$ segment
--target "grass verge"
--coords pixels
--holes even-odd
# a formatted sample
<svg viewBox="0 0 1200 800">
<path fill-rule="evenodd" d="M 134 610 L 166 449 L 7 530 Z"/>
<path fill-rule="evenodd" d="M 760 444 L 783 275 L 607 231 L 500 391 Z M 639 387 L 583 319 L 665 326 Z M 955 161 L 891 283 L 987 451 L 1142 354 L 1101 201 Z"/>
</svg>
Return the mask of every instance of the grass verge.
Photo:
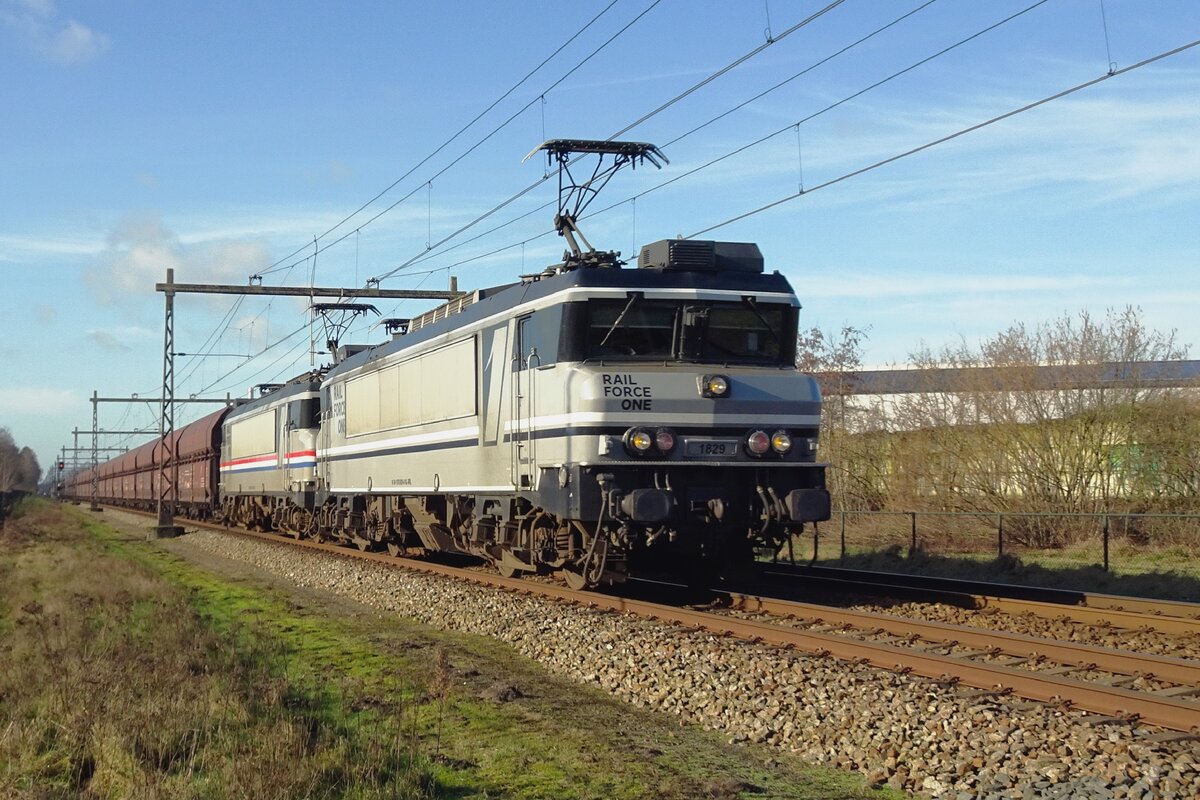
<svg viewBox="0 0 1200 800">
<path fill-rule="evenodd" d="M 816 768 L 763 748 L 729 746 L 716 734 L 689 728 L 550 676 L 500 643 L 479 637 L 439 633 L 326 596 L 271 584 L 250 570 L 194 565 L 122 526 L 100 522 L 77 510 L 38 503 L 6 527 L 0 546 L 0 661 L 12 666 L 0 675 L 0 796 L 330 797 L 713 798 L 745 797 L 848 798 L 893 796 L 870 791 L 858 777 Z"/>
</svg>

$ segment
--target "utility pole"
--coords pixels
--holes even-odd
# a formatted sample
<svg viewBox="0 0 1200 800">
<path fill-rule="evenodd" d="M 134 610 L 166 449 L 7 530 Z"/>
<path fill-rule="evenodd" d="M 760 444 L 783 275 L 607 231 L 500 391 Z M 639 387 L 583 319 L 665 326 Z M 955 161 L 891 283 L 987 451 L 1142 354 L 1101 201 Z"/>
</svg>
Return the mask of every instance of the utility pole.
<svg viewBox="0 0 1200 800">
<path fill-rule="evenodd" d="M 97 502 L 98 492 L 98 398 L 98 391 L 94 390 L 92 400 L 92 452 L 91 461 L 92 465 L 91 478 L 91 493 L 90 510 L 94 512 L 102 511 Z"/>
<path fill-rule="evenodd" d="M 183 531 L 173 522 L 174 505 L 177 495 L 175 491 L 178 472 L 174 457 L 173 429 L 174 412 L 174 269 L 168 268 L 166 274 L 164 333 L 163 377 L 159 437 L 162 447 L 160 464 L 156 535 L 160 538 L 179 535 Z"/>
</svg>

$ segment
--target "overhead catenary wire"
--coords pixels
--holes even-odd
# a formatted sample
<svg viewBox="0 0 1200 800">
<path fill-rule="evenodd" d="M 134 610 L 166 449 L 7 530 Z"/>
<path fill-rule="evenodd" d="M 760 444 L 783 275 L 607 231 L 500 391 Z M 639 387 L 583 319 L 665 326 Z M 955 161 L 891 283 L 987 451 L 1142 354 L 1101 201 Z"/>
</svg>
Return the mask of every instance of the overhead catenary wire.
<svg viewBox="0 0 1200 800">
<path fill-rule="evenodd" d="M 796 129 L 800 126 L 899 78 L 908 73 L 935 60 L 984 35 L 993 31 L 1049 2 L 1049 0 L 1038 0 L 1032 4 L 931 54 L 799 119 L 781 127 L 763 136 L 638 193 L 597 210 L 585 218 L 593 217 L 618 207 L 635 198 L 640 198 L 685 179 L 697 173 Z M 698 126 L 685 136 L 703 127 Z M 676 137 L 676 141 L 684 137 Z"/>
<path fill-rule="evenodd" d="M 244 300 L 244 296 L 238 296 L 230 308 L 198 349 L 198 354 L 202 356 L 210 353 L 216 348 L 224 334 L 232 324 L 233 319 Z M 202 364 L 202 359 L 196 359 L 177 379 L 178 384 L 182 385 L 195 374 Z"/>
<path fill-rule="evenodd" d="M 250 365 L 253 360 L 275 348 L 284 342 L 291 339 L 296 336 L 307 331 L 308 323 L 306 322 L 290 333 L 283 336 L 252 355 L 252 359 L 241 363 L 232 368 L 203 388 L 200 393 L 208 392 L 216 386 L 220 384 L 242 369 Z"/>
<path fill-rule="evenodd" d="M 317 237 L 322 239 L 343 226 L 390 191 L 452 143 L 508 97 L 598 21 L 621 0 L 611 0 L 584 25 L 550 54 L 462 127 L 398 178 L 359 207 Z M 266 274 L 275 272 L 277 267 L 305 250 L 308 246 L 307 242 L 287 255 L 279 259 L 258 274 Z M 356 226 L 355 234 L 359 232 L 363 226 Z"/>
<path fill-rule="evenodd" d="M 435 180 L 443 175 L 513 122 L 548 93 L 557 87 L 594 58 L 662 2 L 662 0 L 654 0 L 647 7 L 545 89 L 430 177 L 429 181 Z M 425 183 L 421 183 L 406 194 L 359 225 L 356 230 L 366 227 L 391 211 L 425 187 Z M 304 248 L 299 248 L 258 275 L 264 275 L 284 268 L 279 265 L 287 258 L 291 258 L 303 251 Z M 355 232 L 351 231 L 324 245 L 320 250 L 324 250 L 337 245 Z M 417 168 L 415 167 L 403 177 L 410 175 Z M 428 161 L 432 154 L 421 163 Z M 394 183 L 399 183 L 402 178 Z"/>
<path fill-rule="evenodd" d="M 241 379 L 242 382 L 251 382 L 259 376 L 279 363 L 291 357 L 291 360 L 285 362 L 286 366 L 267 381 L 274 382 L 278 376 L 295 368 L 295 361 L 299 360 L 305 353 L 300 352 L 302 347 L 307 350 L 308 342 L 302 340 L 294 345 L 291 349 L 284 352 L 260 368 L 255 372 Z"/>
<path fill-rule="evenodd" d="M 763 51 L 768 47 L 809 24 L 843 3 L 845 0 L 835 0 L 792 26 L 779 36 L 757 47 L 716 71 L 646 114 L 606 138 L 610 141 L 659 114 Z M 546 174 L 484 213 L 478 216 L 396 267 L 372 279 L 376 283 L 388 279 L 438 248 L 519 199 L 549 180 L 550 175 Z"/>
<path fill-rule="evenodd" d="M 690 239 L 758 214 L 804 196 L 911 156 L 939 145 L 1096 85 L 1105 81 L 1157 62 L 1200 45 L 1200 38 L 1143 60 L 1127 67 L 1107 72 L 1100 76 L 955 132 L 816 185 L 805 191 L 795 193 L 702 229 L 683 238 Z"/>
<path fill-rule="evenodd" d="M 796 23 L 777 36 L 768 38 L 764 43 L 751 50 L 659 106 L 611 135 L 609 139 L 614 139 L 626 133 L 729 72 L 795 32 L 805 27 L 842 4 L 846 0 L 835 0 L 804 19 Z"/>
<path fill-rule="evenodd" d="M 782 87 L 852 49 L 864 43 L 933 4 L 938 0 L 927 0 L 920 5 L 831 54 L 821 59 L 771 87 L 713 117 L 668 141 L 662 148 L 667 148 L 694 134 L 734 112 Z M 544 204 L 443 250 L 438 255 L 442 255 L 472 243 L 534 214 L 555 206 L 555 200 Z M 519 242 L 504 246 L 481 255 L 451 264 L 449 268 L 472 262 L 527 243 L 533 240 L 557 232 L 551 229 Z M 673 181 L 652 188 L 644 193 L 635 195 L 586 215 L 584 219 L 595 217 L 627 202 L 635 202 L 638 198 Z M 428 255 L 417 259 L 409 266 L 414 266 L 436 256 Z"/>
<path fill-rule="evenodd" d="M 651 187 L 584 215 L 581 220 L 591 219 L 678 182 L 756 146 L 763 144 L 894 80 L 1000 27 L 1050 1 L 1039 0 L 1034 3 L 919 60 L 800 119 Z M 767 90 L 672 139 L 665 147 L 675 143 L 793 80 L 880 33 L 932 4 L 935 0 L 928 0 L 920 6 L 813 64 Z M 488 257 L 556 233 L 555 229 L 547 229 L 538 234 L 492 250 L 480 255 L 449 264 L 446 268 L 450 269 Z M 554 205 L 552 201 L 443 251 L 440 255 L 462 246 Z M 412 266 L 422 263 L 433 256 L 426 256 L 412 261 Z"/>
</svg>

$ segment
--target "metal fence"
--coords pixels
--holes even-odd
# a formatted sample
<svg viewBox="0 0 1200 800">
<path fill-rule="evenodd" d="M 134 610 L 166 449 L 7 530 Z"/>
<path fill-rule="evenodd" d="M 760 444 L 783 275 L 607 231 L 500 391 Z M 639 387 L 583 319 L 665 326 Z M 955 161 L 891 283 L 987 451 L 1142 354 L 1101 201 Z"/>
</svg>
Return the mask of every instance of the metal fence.
<svg viewBox="0 0 1200 800">
<path fill-rule="evenodd" d="M 1144 514 L 1113 512 L 1089 514 L 834 510 L 831 520 L 817 526 L 816 536 L 806 542 L 796 541 L 793 551 L 795 560 L 821 565 L 912 572 L 976 579 L 1064 586 L 1073 589 L 1200 599 L 1200 514 Z"/>
</svg>

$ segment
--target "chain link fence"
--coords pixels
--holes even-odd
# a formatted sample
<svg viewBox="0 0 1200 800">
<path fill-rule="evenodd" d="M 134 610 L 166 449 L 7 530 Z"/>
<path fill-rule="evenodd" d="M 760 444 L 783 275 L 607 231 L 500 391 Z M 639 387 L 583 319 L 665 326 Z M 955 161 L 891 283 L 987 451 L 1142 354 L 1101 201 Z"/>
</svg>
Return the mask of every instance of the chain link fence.
<svg viewBox="0 0 1200 800">
<path fill-rule="evenodd" d="M 832 519 L 817 526 L 816 536 L 794 542 L 793 559 L 816 565 L 905 572 L 1001 582 L 1054 586 L 1076 590 L 1200 600 L 1200 514 L 1146 514 L 1113 512 L 1089 514 L 834 510 Z"/>
</svg>

